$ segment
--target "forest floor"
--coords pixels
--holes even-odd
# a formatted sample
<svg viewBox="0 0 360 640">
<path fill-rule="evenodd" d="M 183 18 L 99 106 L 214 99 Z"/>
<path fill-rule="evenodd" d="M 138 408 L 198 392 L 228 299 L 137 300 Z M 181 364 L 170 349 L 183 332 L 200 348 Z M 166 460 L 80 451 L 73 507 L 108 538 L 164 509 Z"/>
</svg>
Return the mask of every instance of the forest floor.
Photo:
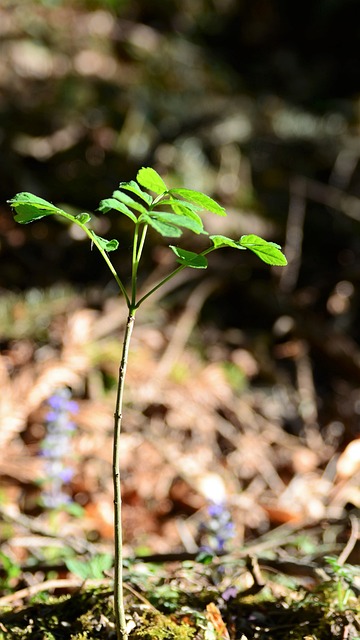
<svg viewBox="0 0 360 640">
<path fill-rule="evenodd" d="M 199 311 L 211 288 L 202 282 L 179 310 L 148 306 L 136 327 L 129 363 L 121 452 L 125 549 L 125 590 L 132 638 L 280 639 L 303 638 L 314 640 L 359 638 L 359 439 L 341 447 L 335 420 L 324 430 L 319 429 L 311 412 L 314 393 L 305 345 L 297 341 L 283 341 L 272 354 L 277 377 L 269 383 L 269 354 L 264 347 L 249 346 L 239 329 L 221 330 L 198 322 Z M 48 291 L 33 290 L 23 294 L 6 294 L 2 308 L 1 397 L 1 552 L 0 639 L 70 639 L 113 638 L 112 591 L 113 516 L 111 467 L 113 406 L 125 310 L 117 298 L 103 299 L 97 291 L 80 294 L 60 285 Z M 303 382 L 300 390 L 281 374 L 278 365 L 285 358 L 292 359 Z M 307 407 L 298 434 L 285 427 L 307 399 Z M 59 416 L 53 399 L 61 397 L 64 404 Z"/>
<path fill-rule="evenodd" d="M 220 4 L 233 26 L 236 3 L 204 3 L 204 17 L 200 20 L 200 3 L 176 3 L 178 16 L 168 28 L 170 3 L 154 3 L 165 19 L 148 21 L 149 3 L 128 3 L 130 14 L 119 20 L 100 3 L 8 2 L 0 9 L 2 116 L 1 202 L 28 188 L 50 200 L 92 211 L 108 190 L 143 165 L 156 165 L 174 183 L 203 188 L 224 202 L 230 214 L 213 233 L 258 233 L 285 244 L 290 265 L 278 279 L 249 262 L 238 271 L 229 258 L 213 263 L 207 281 L 186 275 L 180 286 L 193 288 L 187 300 L 165 287 L 161 306 L 155 294 L 138 317 L 130 353 L 121 444 L 126 599 L 132 638 L 264 640 L 360 640 L 360 544 L 359 539 L 360 479 L 359 221 L 358 102 L 328 97 L 320 114 L 317 92 L 306 107 L 262 88 L 258 96 L 214 53 L 210 38 L 205 48 L 188 39 L 192 28 L 207 24 L 205 9 L 218 30 Z M 114 402 L 126 309 L 106 284 L 87 244 L 55 224 L 18 227 L 6 206 L 0 214 L 0 640 L 86 640 L 115 638 L 112 608 L 113 524 L 112 445 Z M 325 56 L 308 71 L 297 67 L 302 55 L 284 49 L 290 87 L 323 86 L 332 56 Z M 98 283 L 82 293 L 66 285 L 48 286 L 64 277 L 73 282 Z M 158 273 L 167 258 L 162 246 L 148 256 Z M 268 84 L 268 62 L 263 56 L 261 65 L 247 63 L 249 78 L 259 67 Z M 258 32 L 259 14 L 252 7 L 248 33 Z M 264 39 L 271 30 L 267 3 L 263 3 Z M 29 275 L 38 288 L 27 289 Z M 240 59 L 229 47 L 229 60 Z M 278 57 L 272 72 L 278 75 Z"/>
</svg>

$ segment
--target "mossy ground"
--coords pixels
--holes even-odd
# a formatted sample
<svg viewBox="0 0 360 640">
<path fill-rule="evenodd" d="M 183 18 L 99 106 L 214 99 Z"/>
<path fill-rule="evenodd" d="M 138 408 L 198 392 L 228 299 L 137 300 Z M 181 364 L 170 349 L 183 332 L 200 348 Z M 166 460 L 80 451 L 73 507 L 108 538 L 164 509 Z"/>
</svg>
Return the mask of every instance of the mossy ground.
<svg viewBox="0 0 360 640">
<path fill-rule="evenodd" d="M 177 576 L 172 572 L 165 581 L 166 572 L 163 568 L 159 574 L 159 582 L 148 591 L 142 590 L 135 594 L 139 587 L 137 579 L 126 596 L 128 614 L 132 621 L 131 640 L 235 640 L 239 638 L 243 640 L 305 640 L 360 640 L 360 626 L 357 614 L 360 604 L 360 599 L 352 590 L 344 591 L 344 585 L 335 580 L 320 584 L 310 591 L 303 588 L 289 589 L 279 597 L 275 595 L 274 583 L 253 596 L 242 597 L 241 592 L 225 600 L 219 586 L 207 584 L 209 573 L 198 588 L 189 588 L 188 580 L 192 572 L 187 566 L 185 574 L 182 568 Z M 108 586 L 94 589 L 84 587 L 72 593 L 55 597 L 44 594 L 36 596 L 30 603 L 12 610 L 3 610 L 0 616 L 0 640 L 110 640 L 116 637 L 114 624 L 112 591 Z"/>
</svg>

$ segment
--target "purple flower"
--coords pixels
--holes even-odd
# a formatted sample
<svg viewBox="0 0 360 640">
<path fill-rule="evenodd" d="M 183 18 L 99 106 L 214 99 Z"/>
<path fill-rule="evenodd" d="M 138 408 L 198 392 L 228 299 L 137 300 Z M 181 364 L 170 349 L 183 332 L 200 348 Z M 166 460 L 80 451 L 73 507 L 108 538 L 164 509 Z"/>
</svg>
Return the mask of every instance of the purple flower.
<svg viewBox="0 0 360 640">
<path fill-rule="evenodd" d="M 71 438 L 76 426 L 70 419 L 70 415 L 76 413 L 78 406 L 76 402 L 71 399 L 71 394 L 70 390 L 66 388 L 61 388 L 48 399 L 48 404 L 50 408 L 45 417 L 47 433 L 40 446 L 40 454 L 45 460 L 45 471 L 46 475 L 42 497 L 42 502 L 45 507 L 50 508 L 59 508 L 71 501 L 70 496 L 63 491 L 63 486 L 71 480 L 74 474 L 68 459 L 71 451 Z"/>
<path fill-rule="evenodd" d="M 208 515 L 212 517 L 213 518 L 219 518 L 223 514 L 224 508 L 223 504 L 221 503 L 213 503 L 209 505 L 207 509 Z"/>
<path fill-rule="evenodd" d="M 54 395 L 49 398 L 47 402 L 50 407 L 55 410 L 61 410 L 64 400 L 62 396 L 54 394 Z"/>
<path fill-rule="evenodd" d="M 226 588 L 222 594 L 222 599 L 226 602 L 236 597 L 238 593 L 238 589 L 234 586 L 230 586 Z"/>
<path fill-rule="evenodd" d="M 234 523 L 232 522 L 231 515 L 224 503 L 210 503 L 207 509 L 207 518 L 200 526 L 201 539 L 202 543 L 200 547 L 202 551 L 206 551 L 214 554 L 218 554 L 225 551 L 229 542 L 235 535 Z"/>
<path fill-rule="evenodd" d="M 69 401 L 67 404 L 67 411 L 70 413 L 77 413 L 79 409 L 77 402 L 73 401 Z"/>
<path fill-rule="evenodd" d="M 59 470 L 59 479 L 60 477 L 63 483 L 67 483 L 72 479 L 74 475 L 74 471 L 73 469 L 64 467 L 60 472 Z"/>
<path fill-rule="evenodd" d="M 56 411 L 50 411 L 46 414 L 45 418 L 48 423 L 50 423 L 57 420 L 58 414 Z"/>
</svg>

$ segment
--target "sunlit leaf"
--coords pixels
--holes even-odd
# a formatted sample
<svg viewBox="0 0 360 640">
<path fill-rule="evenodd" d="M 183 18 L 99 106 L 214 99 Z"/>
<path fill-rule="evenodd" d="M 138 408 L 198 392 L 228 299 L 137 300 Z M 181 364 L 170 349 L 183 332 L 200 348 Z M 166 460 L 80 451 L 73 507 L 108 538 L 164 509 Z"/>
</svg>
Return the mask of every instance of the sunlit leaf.
<svg viewBox="0 0 360 640">
<path fill-rule="evenodd" d="M 132 208 L 141 213 L 145 213 L 149 210 L 146 208 L 140 203 L 132 198 L 128 195 L 122 191 L 117 190 L 112 194 L 112 198 L 114 198 L 118 200 L 128 206 Z"/>
<path fill-rule="evenodd" d="M 13 198 L 7 201 L 13 206 L 16 207 L 20 205 L 25 204 L 34 206 L 34 208 L 38 208 L 51 210 L 55 212 L 59 209 L 51 203 L 42 198 L 35 195 L 29 192 L 20 192 Z"/>
<path fill-rule="evenodd" d="M 143 214 L 139 220 L 144 223 L 148 224 L 164 237 L 178 237 L 182 235 L 182 230 L 177 226 L 171 224 L 154 216 L 151 216 L 147 214 Z"/>
<path fill-rule="evenodd" d="M 212 241 L 215 248 L 217 248 L 226 247 L 226 246 L 245 250 L 245 247 L 241 246 L 240 242 L 238 241 L 234 241 L 233 239 L 220 235 L 212 235 L 214 236 L 210 236 L 210 240 Z"/>
<path fill-rule="evenodd" d="M 277 243 L 269 242 L 254 234 L 242 236 L 239 241 L 220 235 L 210 236 L 210 240 L 213 242 L 215 248 L 227 247 L 226 246 L 244 250 L 244 249 L 248 249 L 252 251 L 265 263 L 275 266 L 285 266 L 287 262 L 286 258 L 282 252 L 281 248 Z"/>
<path fill-rule="evenodd" d="M 26 224 L 34 221 L 41 218 L 58 212 L 51 210 L 33 209 L 32 205 L 24 204 L 25 205 L 20 205 L 16 207 L 16 213 L 14 217 L 15 221 L 21 224 Z"/>
<path fill-rule="evenodd" d="M 284 254 L 282 253 L 280 245 L 272 242 L 269 242 L 258 236 L 253 234 L 242 236 L 239 241 L 242 247 L 246 248 L 252 251 L 265 263 L 275 266 L 283 266 L 287 265 L 287 260 Z"/>
<path fill-rule="evenodd" d="M 207 234 L 203 227 L 201 219 L 197 216 L 195 220 L 192 216 L 185 215 L 181 215 L 173 213 L 167 212 L 153 211 L 146 215 L 156 220 L 175 226 L 179 226 L 188 229 L 197 234 Z"/>
<path fill-rule="evenodd" d="M 25 224 L 49 215 L 63 213 L 62 210 L 45 200 L 28 192 L 21 192 L 11 199 L 7 201 L 16 212 L 14 218 L 18 223 Z"/>
<path fill-rule="evenodd" d="M 201 218 L 196 211 L 202 210 L 199 206 L 192 203 L 187 202 L 175 199 L 164 199 L 155 205 L 152 211 L 156 210 L 160 207 L 166 206 L 170 206 L 173 212 L 178 216 L 184 216 L 194 221 L 197 225 L 198 231 L 194 229 L 195 233 L 207 233 L 203 227 L 203 222 Z"/>
<path fill-rule="evenodd" d="M 116 239 L 108 240 L 99 236 L 92 231 L 91 230 L 91 234 L 96 241 L 99 246 L 103 249 L 108 252 L 113 251 L 117 249 L 119 245 L 119 243 Z"/>
<path fill-rule="evenodd" d="M 202 269 L 207 268 L 208 264 L 207 259 L 203 256 L 187 250 L 182 249 L 178 247 L 170 245 L 170 247 L 177 257 L 177 262 L 185 266 L 193 268 Z"/>
<path fill-rule="evenodd" d="M 124 189 L 133 193 L 140 197 L 143 201 L 145 201 L 147 205 L 151 205 L 153 200 L 151 196 L 146 192 L 143 191 L 140 187 L 137 182 L 133 181 L 128 181 L 130 182 L 122 182 L 118 185 L 120 189 Z"/>
<path fill-rule="evenodd" d="M 186 211 L 192 212 L 196 213 L 202 210 L 202 207 L 194 203 L 189 202 L 182 200 L 174 198 L 167 199 L 165 198 L 155 204 L 154 208 L 161 206 L 169 206 L 177 213 L 182 213 Z"/>
<path fill-rule="evenodd" d="M 136 178 L 140 185 L 153 192 L 157 194 L 161 194 L 167 191 L 167 187 L 160 175 L 152 168 L 148 167 L 142 167 L 138 172 Z"/>
<path fill-rule="evenodd" d="M 102 213 L 106 213 L 110 210 L 115 210 L 125 215 L 130 218 L 133 222 L 137 223 L 137 217 L 125 204 L 114 198 L 109 198 L 101 201 L 99 205 L 98 210 Z"/>
<path fill-rule="evenodd" d="M 184 199 L 197 204 L 203 209 L 221 216 L 226 216 L 226 210 L 221 206 L 214 200 L 205 194 L 200 192 L 184 188 L 179 188 L 177 189 L 170 189 L 169 193 L 174 196 L 179 196 Z"/>
</svg>

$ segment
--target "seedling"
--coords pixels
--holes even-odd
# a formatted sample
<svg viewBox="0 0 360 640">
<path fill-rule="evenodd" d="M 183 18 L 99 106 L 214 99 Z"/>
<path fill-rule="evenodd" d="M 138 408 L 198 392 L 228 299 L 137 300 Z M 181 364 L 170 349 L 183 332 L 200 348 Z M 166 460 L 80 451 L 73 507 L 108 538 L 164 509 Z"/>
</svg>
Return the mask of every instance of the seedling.
<svg viewBox="0 0 360 640">
<path fill-rule="evenodd" d="M 128 217 L 133 223 L 133 234 L 131 268 L 131 279 L 129 289 L 123 282 L 109 257 L 109 253 L 118 249 L 119 243 L 116 239 L 108 240 L 96 234 L 89 225 L 91 218 L 90 213 L 71 214 L 37 196 L 27 192 L 19 193 L 9 201 L 15 212 L 15 220 L 23 225 L 50 215 L 60 216 L 80 227 L 99 251 L 111 272 L 128 306 L 128 316 L 123 339 L 123 348 L 119 370 L 114 419 L 113 460 L 115 561 L 114 596 L 116 626 L 118 640 L 127 640 L 128 636 L 123 597 L 123 568 L 120 465 L 119 461 L 124 387 L 130 342 L 137 310 L 145 300 L 164 284 L 186 268 L 204 269 L 208 266 L 207 255 L 224 247 L 230 247 L 240 250 L 250 249 L 263 261 L 270 265 L 284 266 L 288 263 L 279 246 L 256 235 L 244 235 L 237 241 L 222 235 L 207 235 L 200 213 L 206 211 L 219 216 L 227 216 L 224 208 L 211 198 L 200 192 L 184 188 L 168 188 L 159 174 L 153 168 L 140 168 L 135 181 L 122 182 L 110 198 L 101 201 L 98 209 L 103 215 L 112 210 Z M 175 245 L 169 245 L 176 258 L 177 267 L 139 298 L 137 280 L 139 267 L 149 226 L 164 237 L 179 238 L 185 229 L 197 234 L 206 236 L 206 248 L 197 253 Z"/>
<path fill-rule="evenodd" d="M 331 569 L 333 576 L 333 580 L 332 585 L 336 586 L 337 605 L 340 612 L 345 612 L 349 599 L 355 594 L 351 587 L 354 586 L 354 581 L 357 574 L 357 568 L 349 564 L 344 564 L 339 561 L 339 559 L 333 556 L 325 556 L 325 560 Z"/>
</svg>

